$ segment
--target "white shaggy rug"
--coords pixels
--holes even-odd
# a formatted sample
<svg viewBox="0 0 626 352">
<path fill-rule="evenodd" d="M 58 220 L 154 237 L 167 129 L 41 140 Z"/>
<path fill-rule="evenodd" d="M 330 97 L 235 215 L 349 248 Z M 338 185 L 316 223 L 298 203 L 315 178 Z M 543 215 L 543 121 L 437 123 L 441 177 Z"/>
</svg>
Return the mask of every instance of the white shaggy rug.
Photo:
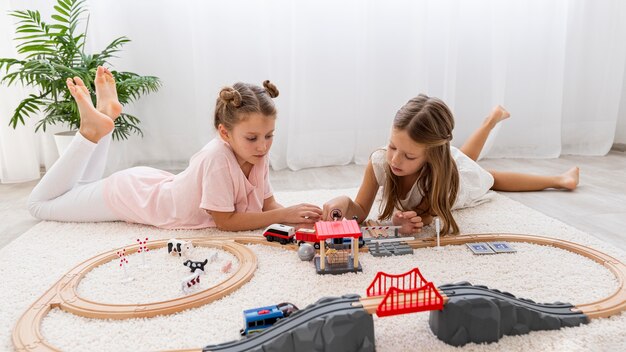
<svg viewBox="0 0 626 352">
<path fill-rule="evenodd" d="M 252 280 L 234 293 L 216 302 L 176 314 L 146 319 L 112 320 L 86 319 L 55 309 L 43 320 L 42 333 L 51 344 L 64 351 L 136 351 L 193 348 L 237 339 L 242 323 L 242 310 L 288 301 L 302 308 L 322 297 L 354 293 L 362 295 L 377 271 L 404 273 L 417 265 L 425 277 L 437 286 L 460 281 L 482 284 L 540 302 L 560 301 L 581 304 L 604 298 L 617 289 L 617 283 L 611 273 L 599 265 L 578 255 L 551 247 L 514 243 L 517 253 L 475 257 L 465 246 L 452 246 L 436 252 L 433 248 L 416 250 L 412 256 L 377 258 L 362 254 L 363 273 L 318 276 L 311 263 L 300 261 L 295 252 L 258 245 L 249 246 L 258 258 L 258 268 Z M 136 243 L 137 238 L 159 239 L 190 236 L 209 237 L 221 232 L 216 230 L 188 231 L 171 231 L 121 223 L 86 224 L 42 222 L 0 251 L 0 273 L 3 283 L 0 293 L 0 350 L 13 351 L 10 335 L 15 323 L 26 308 L 69 270 L 81 262 L 102 252 Z M 129 257 L 128 274 L 137 277 L 131 284 L 121 284 L 122 273 L 116 262 L 103 265 L 87 275 L 78 288 L 79 294 L 91 300 L 110 303 L 144 303 L 177 297 L 181 275 L 188 275 L 188 270 L 180 264 L 182 260 L 168 256 L 165 249 L 146 252 L 147 273 L 135 266 L 143 261 L 138 253 Z M 626 253 L 501 195 L 493 194 L 491 202 L 454 213 L 464 233 L 509 232 L 554 237 L 585 244 L 626 262 Z M 542 331 L 514 337 L 505 336 L 497 343 L 486 345 L 468 344 L 461 349 L 469 351 L 618 351 L 626 349 L 626 313 L 607 319 L 596 319 L 587 325 L 555 331 Z M 434 337 L 428 326 L 428 312 L 374 319 L 377 351 L 457 350 Z M 339 194 L 355 195 L 356 189 L 276 193 L 277 200 L 285 205 L 303 202 L 319 204 Z M 208 266 L 203 285 L 209 285 L 225 276 L 214 267 Z M 234 269 L 238 264 L 230 254 L 219 251 L 215 267 L 232 260 Z M 204 249 L 194 254 L 200 259 L 213 255 L 216 250 Z"/>
</svg>

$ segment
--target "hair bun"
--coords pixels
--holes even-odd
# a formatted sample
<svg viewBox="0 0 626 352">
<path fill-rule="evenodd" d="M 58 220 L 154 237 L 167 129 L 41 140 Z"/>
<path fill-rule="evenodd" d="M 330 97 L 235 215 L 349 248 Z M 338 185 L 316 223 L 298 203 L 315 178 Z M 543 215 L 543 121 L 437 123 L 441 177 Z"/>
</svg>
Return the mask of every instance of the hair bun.
<svg viewBox="0 0 626 352">
<path fill-rule="evenodd" d="M 271 98 L 275 98 L 279 95 L 279 91 L 275 85 L 268 80 L 263 81 L 263 85 L 267 92 Z"/>
<path fill-rule="evenodd" d="M 234 107 L 240 107 L 242 102 L 242 98 L 240 93 L 235 89 L 231 87 L 225 87 L 223 88 L 222 88 L 219 94 L 219 98 L 226 104 L 230 104 Z"/>
</svg>

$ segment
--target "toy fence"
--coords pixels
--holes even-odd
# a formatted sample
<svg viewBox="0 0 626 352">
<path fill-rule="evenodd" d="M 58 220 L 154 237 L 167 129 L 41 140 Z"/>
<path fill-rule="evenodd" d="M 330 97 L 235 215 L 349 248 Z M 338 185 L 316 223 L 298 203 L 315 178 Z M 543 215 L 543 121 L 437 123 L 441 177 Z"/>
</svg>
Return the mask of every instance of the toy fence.
<svg viewBox="0 0 626 352">
<path fill-rule="evenodd" d="M 398 236 L 398 232 L 401 226 L 388 225 L 383 226 L 379 225 L 373 225 L 371 226 L 364 226 L 360 228 L 361 232 L 363 233 L 367 230 L 373 238 L 387 238 L 391 236 L 387 230 L 394 230 L 393 238 Z M 367 221 L 368 225 L 372 225 L 370 221 Z"/>
</svg>

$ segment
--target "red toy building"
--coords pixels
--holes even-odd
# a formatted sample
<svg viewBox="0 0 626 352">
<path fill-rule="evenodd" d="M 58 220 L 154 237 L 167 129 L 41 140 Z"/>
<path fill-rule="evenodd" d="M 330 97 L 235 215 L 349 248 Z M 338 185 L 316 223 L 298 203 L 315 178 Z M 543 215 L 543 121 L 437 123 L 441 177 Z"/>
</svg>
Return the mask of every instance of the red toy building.
<svg viewBox="0 0 626 352">
<path fill-rule="evenodd" d="M 362 271 L 358 258 L 358 240 L 361 235 L 361 231 L 358 223 L 354 220 L 343 220 L 341 221 L 321 221 L 315 223 L 315 230 L 320 247 L 320 257 L 315 257 L 315 263 L 318 274 L 339 274 L 349 272 L 357 272 Z M 346 261 L 339 261 L 337 262 L 329 261 L 326 255 L 326 249 L 323 243 L 328 239 L 334 239 L 337 238 L 351 238 L 351 243 L 350 248 L 352 252 L 351 258 Z"/>
</svg>

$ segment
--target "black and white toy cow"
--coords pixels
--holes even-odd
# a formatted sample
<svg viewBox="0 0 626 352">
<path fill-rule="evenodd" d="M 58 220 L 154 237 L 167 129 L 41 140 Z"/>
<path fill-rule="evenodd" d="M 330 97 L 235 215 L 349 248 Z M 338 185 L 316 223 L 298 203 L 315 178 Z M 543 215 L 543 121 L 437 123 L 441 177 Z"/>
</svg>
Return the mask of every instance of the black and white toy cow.
<svg viewBox="0 0 626 352">
<path fill-rule="evenodd" d="M 205 271 L 205 266 L 208 262 L 208 259 L 205 259 L 203 262 L 199 261 L 195 261 L 187 260 L 182 264 L 190 268 L 192 273 L 195 273 L 197 269 L 203 272 Z"/>
<path fill-rule="evenodd" d="M 179 258 L 181 256 L 187 256 L 189 253 L 193 248 L 193 246 L 191 242 L 176 239 L 172 239 L 168 241 L 167 246 L 168 252 L 169 254 L 174 255 L 178 254 Z"/>
</svg>

